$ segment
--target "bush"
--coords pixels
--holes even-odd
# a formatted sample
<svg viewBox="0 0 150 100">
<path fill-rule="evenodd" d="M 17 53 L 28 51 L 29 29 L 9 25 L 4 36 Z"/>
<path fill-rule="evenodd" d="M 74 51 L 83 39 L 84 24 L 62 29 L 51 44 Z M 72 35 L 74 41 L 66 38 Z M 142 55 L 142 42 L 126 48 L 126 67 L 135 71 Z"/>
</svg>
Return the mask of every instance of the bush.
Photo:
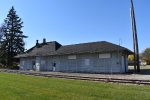
<svg viewBox="0 0 150 100">
<path fill-rule="evenodd" d="M 6 68 L 6 66 L 4 64 L 0 63 L 0 68 Z"/>
<path fill-rule="evenodd" d="M 14 62 L 11 68 L 11 69 L 18 70 L 19 70 L 19 64 L 15 62 Z"/>
</svg>

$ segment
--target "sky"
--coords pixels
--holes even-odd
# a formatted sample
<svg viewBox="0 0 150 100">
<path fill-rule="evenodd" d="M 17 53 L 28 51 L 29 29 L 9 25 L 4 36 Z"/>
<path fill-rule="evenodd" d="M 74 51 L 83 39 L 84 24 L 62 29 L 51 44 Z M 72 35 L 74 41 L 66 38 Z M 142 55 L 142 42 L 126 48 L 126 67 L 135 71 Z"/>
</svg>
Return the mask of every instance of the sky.
<svg viewBox="0 0 150 100">
<path fill-rule="evenodd" d="M 125 47 L 133 51 L 132 32 L 131 28 L 130 7 L 130 0 L 0 0 L 0 23 L 4 23 L 3 22 L 12 6 L 14 6 L 18 16 L 22 19 L 24 28 L 23 26 L 22 30 L 26 36 L 29 36 L 25 40 L 26 45 L 25 46 L 26 50 L 30 48 L 36 44 L 36 40 L 39 40 L 41 43 L 45 37 L 47 42 L 52 41 L 57 41 L 63 45 L 76 44 L 81 43 L 101 41 L 106 41 L 114 43 Z M 148 47 L 150 47 L 150 11 L 149 13 L 150 5 L 150 0 L 133 0 L 134 2 L 135 13 L 136 19 L 138 36 L 139 46 L 139 51 L 142 52 Z"/>
</svg>

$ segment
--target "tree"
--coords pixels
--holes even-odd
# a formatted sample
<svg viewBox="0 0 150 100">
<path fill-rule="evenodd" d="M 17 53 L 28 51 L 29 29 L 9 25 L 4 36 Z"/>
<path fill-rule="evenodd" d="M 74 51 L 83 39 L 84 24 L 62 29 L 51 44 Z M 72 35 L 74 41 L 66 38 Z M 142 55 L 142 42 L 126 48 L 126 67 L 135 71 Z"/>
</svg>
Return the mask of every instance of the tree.
<svg viewBox="0 0 150 100">
<path fill-rule="evenodd" d="M 146 61 L 148 65 L 149 63 L 150 65 L 150 48 L 146 48 L 144 52 L 142 54 L 142 59 Z"/>
<path fill-rule="evenodd" d="M 128 61 L 134 61 L 134 55 L 129 55 L 128 57 Z"/>
<path fill-rule="evenodd" d="M 0 27 L 0 40 L 1 40 L 4 34 L 5 23 L 4 25 L 3 23 Z"/>
<path fill-rule="evenodd" d="M 5 23 L 1 24 L 0 29 L 0 67 L 5 67 L 3 66 L 7 64 L 5 63 L 6 61 L 5 56 L 4 58 L 5 54 L 6 54 L 4 49 L 3 48 L 1 43 L 3 42 L 1 41 L 3 36 L 4 36 L 4 32 L 5 24 L 3 24 Z"/>
<path fill-rule="evenodd" d="M 4 21 L 5 23 L 4 34 L 1 44 L 1 48 L 5 51 L 4 54 L 6 58 L 7 63 L 7 67 L 12 67 L 13 62 L 14 58 L 13 60 L 14 56 L 16 56 L 18 54 L 23 53 L 25 49 L 24 46 L 25 44 L 23 39 L 27 37 L 28 36 L 24 36 L 22 30 L 20 29 L 24 26 L 22 26 L 23 22 L 21 21 L 21 17 L 20 19 L 18 15 L 17 15 L 15 10 L 14 7 L 12 7 L 9 12 L 5 20 Z"/>
</svg>

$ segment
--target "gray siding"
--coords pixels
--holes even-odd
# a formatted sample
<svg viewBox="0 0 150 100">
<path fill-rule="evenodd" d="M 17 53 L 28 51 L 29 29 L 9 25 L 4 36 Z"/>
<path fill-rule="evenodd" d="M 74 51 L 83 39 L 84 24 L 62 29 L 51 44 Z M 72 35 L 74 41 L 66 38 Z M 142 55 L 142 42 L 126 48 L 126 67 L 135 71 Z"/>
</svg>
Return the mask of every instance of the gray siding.
<svg viewBox="0 0 150 100">
<path fill-rule="evenodd" d="M 68 59 L 68 56 L 61 56 L 59 60 L 59 62 L 56 69 L 58 69 L 55 71 L 59 71 L 74 72 L 98 72 L 96 73 L 101 72 L 124 72 L 123 67 L 122 69 L 121 54 L 112 53 L 111 56 L 111 58 L 105 58 L 101 59 L 99 58 L 99 54 L 87 54 L 77 55 L 77 59 L 72 60 Z M 85 59 L 89 59 L 89 65 L 86 65 L 85 63 Z"/>
<path fill-rule="evenodd" d="M 121 73 L 125 72 L 126 69 L 127 71 L 127 64 L 126 66 L 127 61 L 127 57 L 126 55 L 122 57 L 122 54 L 120 53 L 111 53 L 111 58 L 99 58 L 99 53 L 94 53 L 96 54 L 82 54 L 76 55 L 76 59 L 68 59 L 68 55 L 60 56 L 42 57 L 38 57 L 41 59 L 37 62 L 37 61 L 35 62 L 41 64 L 40 65 L 40 67 L 39 71 L 53 71 L 53 63 L 56 63 L 55 71 L 70 72 L 81 72 L 98 73 L 110 73 L 117 72 Z M 24 68 L 25 70 L 29 68 L 29 69 L 31 68 L 32 70 L 32 61 L 35 59 L 33 58 L 21 58 L 21 64 L 24 60 L 26 63 L 26 64 L 20 66 L 23 66 L 23 70 Z M 125 58 L 126 60 L 122 59 Z"/>
<path fill-rule="evenodd" d="M 32 65 L 33 61 L 36 59 L 32 58 L 21 58 L 20 61 L 20 69 L 23 70 L 32 70 L 33 69 L 33 65 L 32 67 L 33 63 Z"/>
</svg>

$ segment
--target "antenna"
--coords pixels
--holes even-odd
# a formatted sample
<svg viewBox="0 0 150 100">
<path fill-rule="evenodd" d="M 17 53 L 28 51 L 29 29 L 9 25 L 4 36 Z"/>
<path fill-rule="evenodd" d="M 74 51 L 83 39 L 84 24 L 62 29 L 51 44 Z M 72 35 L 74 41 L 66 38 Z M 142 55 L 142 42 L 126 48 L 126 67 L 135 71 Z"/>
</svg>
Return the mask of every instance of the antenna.
<svg viewBox="0 0 150 100">
<path fill-rule="evenodd" d="M 123 39 L 119 38 L 119 46 L 123 45 L 122 44 L 122 40 Z"/>
</svg>

